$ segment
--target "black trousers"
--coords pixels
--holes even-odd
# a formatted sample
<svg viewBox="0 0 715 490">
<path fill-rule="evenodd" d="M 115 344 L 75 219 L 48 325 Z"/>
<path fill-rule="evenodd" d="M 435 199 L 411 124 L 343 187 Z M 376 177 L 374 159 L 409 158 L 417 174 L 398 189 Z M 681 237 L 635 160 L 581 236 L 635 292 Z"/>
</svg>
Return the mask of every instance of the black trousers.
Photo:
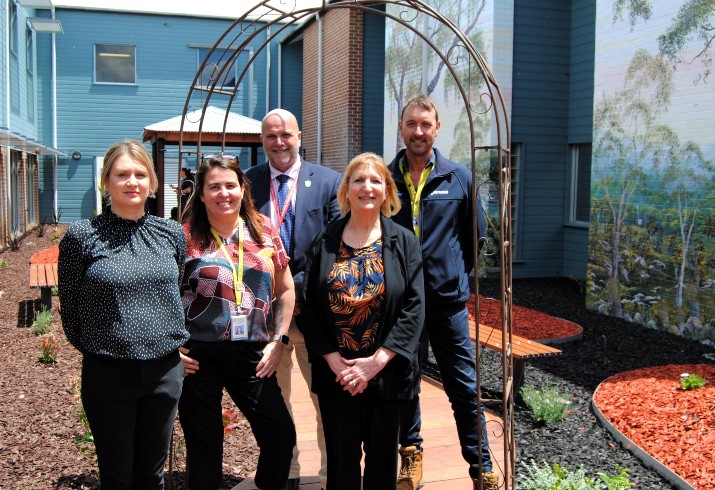
<svg viewBox="0 0 715 490">
<path fill-rule="evenodd" d="M 395 490 L 397 474 L 397 449 L 399 429 L 407 400 L 386 400 L 379 397 L 373 387 L 354 397 L 346 397 L 329 394 L 318 394 L 325 435 L 327 454 L 327 490 L 361 490 L 361 463 L 363 448 L 365 455 L 365 464 L 362 488 L 373 490 Z"/>
<path fill-rule="evenodd" d="M 83 357 L 81 394 L 83 406 L 93 435 L 98 462 L 102 490 L 127 489 L 164 489 L 164 468 L 183 380 L 183 365 L 177 351 L 164 358 L 146 361 L 119 360 L 88 354 Z"/>
<path fill-rule="evenodd" d="M 295 426 L 287 409 L 275 376 L 261 379 L 256 377 L 256 366 L 261 359 L 264 343 L 248 342 L 192 342 L 189 349 L 189 356 L 199 361 L 199 370 L 185 378 L 183 392 L 179 405 L 179 416 L 186 442 L 188 483 L 191 490 L 214 490 L 220 487 L 223 477 L 222 467 L 223 455 L 223 427 L 221 402 L 224 388 L 249 422 L 260 450 L 255 481 L 257 487 L 261 489 L 279 490 L 285 486 L 288 478 L 296 437 Z"/>
</svg>

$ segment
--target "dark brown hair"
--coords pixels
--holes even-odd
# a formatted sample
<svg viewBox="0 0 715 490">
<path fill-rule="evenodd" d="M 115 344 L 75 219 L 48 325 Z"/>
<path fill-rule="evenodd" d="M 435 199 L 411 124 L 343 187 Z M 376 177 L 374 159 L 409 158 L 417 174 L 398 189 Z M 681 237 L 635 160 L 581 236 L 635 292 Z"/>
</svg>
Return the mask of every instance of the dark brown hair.
<svg viewBox="0 0 715 490">
<path fill-rule="evenodd" d="M 196 176 L 196 190 L 189 203 L 188 218 L 191 236 L 200 238 L 202 247 L 208 247 L 213 240 L 205 204 L 199 197 L 203 194 L 206 176 L 211 169 L 218 167 L 233 171 L 237 174 L 239 185 L 243 187 L 244 193 L 239 214 L 245 223 L 254 242 L 263 243 L 262 222 L 261 218 L 255 207 L 251 196 L 250 183 L 241 169 L 238 160 L 235 156 L 221 155 L 206 157 L 199 166 Z"/>
</svg>

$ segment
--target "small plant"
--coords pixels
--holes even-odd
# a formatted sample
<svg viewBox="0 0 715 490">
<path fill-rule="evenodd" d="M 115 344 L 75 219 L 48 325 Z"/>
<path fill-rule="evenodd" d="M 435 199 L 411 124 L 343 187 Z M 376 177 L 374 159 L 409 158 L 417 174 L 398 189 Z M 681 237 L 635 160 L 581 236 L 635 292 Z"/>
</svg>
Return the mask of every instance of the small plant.
<svg viewBox="0 0 715 490">
<path fill-rule="evenodd" d="M 222 411 L 222 418 L 224 430 L 224 434 L 228 434 L 233 432 L 237 425 L 238 417 L 238 413 L 236 410 L 223 408 Z"/>
<path fill-rule="evenodd" d="M 596 473 L 605 486 L 603 488 L 607 490 L 622 490 L 629 489 L 633 486 L 627 477 L 629 470 L 618 465 L 616 465 L 617 475 L 610 476 L 602 472 Z"/>
<path fill-rule="evenodd" d="M 561 394 L 555 386 L 549 385 L 544 385 L 540 391 L 530 386 L 524 386 L 520 392 L 525 403 L 531 411 L 532 418 L 537 422 L 549 425 L 560 421 L 564 419 L 566 413 L 566 409 L 570 402 L 565 395 Z"/>
<path fill-rule="evenodd" d="M 85 446 L 93 443 L 94 441 L 87 416 L 81 403 L 81 382 L 79 377 L 71 379 L 70 386 L 74 392 L 76 401 L 79 403 L 80 407 L 76 415 L 83 429 L 82 433 L 76 437 L 76 442 L 81 446 Z"/>
<path fill-rule="evenodd" d="M 57 356 L 62 344 L 55 340 L 53 334 L 48 334 L 43 336 L 41 351 L 41 354 L 39 358 L 39 361 L 44 364 L 55 364 L 57 361 Z"/>
<path fill-rule="evenodd" d="M 633 486 L 627 477 L 629 470 L 616 465 L 617 475 L 611 476 L 601 472 L 597 473 L 598 479 L 594 479 L 588 476 L 582 467 L 574 472 L 565 467 L 555 464 L 551 467 L 544 462 L 541 467 L 533 460 L 528 464 L 522 464 L 526 471 L 518 476 L 518 487 L 523 490 L 624 490 L 629 489 Z"/>
<path fill-rule="evenodd" d="M 55 230 L 51 236 L 51 242 L 54 243 L 59 239 L 60 235 L 58 230 L 56 228 Z"/>
<path fill-rule="evenodd" d="M 35 335 L 44 335 L 49 333 L 52 320 L 52 310 L 45 308 L 47 307 L 42 306 L 40 311 L 36 312 L 34 321 L 29 331 Z"/>
<path fill-rule="evenodd" d="M 679 380 L 681 389 L 686 390 L 690 390 L 702 388 L 707 382 L 706 380 L 696 374 L 682 373 Z"/>
<path fill-rule="evenodd" d="M 39 238 L 43 237 L 45 235 L 46 229 L 46 223 L 43 222 L 39 224 L 36 229 L 36 236 Z"/>
<path fill-rule="evenodd" d="M 7 260 L 8 259 L 0 258 L 0 267 L 7 268 L 9 264 Z"/>
<path fill-rule="evenodd" d="M 55 297 L 59 296 L 59 287 L 57 286 L 52 286 L 51 289 L 51 295 Z"/>
</svg>

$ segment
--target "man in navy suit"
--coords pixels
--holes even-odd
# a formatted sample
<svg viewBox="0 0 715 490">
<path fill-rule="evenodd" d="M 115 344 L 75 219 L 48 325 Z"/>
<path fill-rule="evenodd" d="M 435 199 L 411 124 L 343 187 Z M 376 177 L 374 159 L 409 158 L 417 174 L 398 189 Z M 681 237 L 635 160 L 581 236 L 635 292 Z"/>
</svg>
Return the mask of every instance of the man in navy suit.
<svg viewBox="0 0 715 490">
<path fill-rule="evenodd" d="M 299 154 L 302 134 L 294 114 L 282 109 L 274 109 L 263 118 L 261 139 L 268 163 L 251 168 L 245 172 L 251 184 L 252 195 L 258 211 L 269 217 L 280 232 L 284 245 L 291 259 L 290 268 L 295 282 L 297 299 L 302 293 L 306 253 L 315 235 L 340 214 L 337 202 L 337 192 L 342 176 L 334 170 L 304 161 Z M 277 374 L 279 383 L 288 409 L 293 413 L 290 401 L 291 385 L 292 355 L 294 351 L 301 372 L 309 387 L 311 383 L 311 371 L 303 336 L 299 329 L 300 317 L 299 306 L 297 302 L 287 339 L 279 339 L 280 342 L 286 342 Z M 317 396 L 311 392 L 311 398 L 316 411 L 316 418 L 318 425 L 317 437 L 321 455 L 321 467 L 319 475 L 323 489 L 326 485 L 327 466 L 324 435 Z M 298 460 L 298 450 L 297 445 L 294 451 L 287 489 L 298 489 L 300 472 Z"/>
</svg>

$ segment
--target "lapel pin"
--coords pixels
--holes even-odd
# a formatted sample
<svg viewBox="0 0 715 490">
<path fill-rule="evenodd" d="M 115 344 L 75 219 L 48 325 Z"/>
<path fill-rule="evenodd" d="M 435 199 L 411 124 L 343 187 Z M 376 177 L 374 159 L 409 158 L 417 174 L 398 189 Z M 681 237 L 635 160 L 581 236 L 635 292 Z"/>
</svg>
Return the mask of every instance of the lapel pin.
<svg viewBox="0 0 715 490">
<path fill-rule="evenodd" d="M 311 188 L 312 182 L 310 180 L 306 180 L 305 183 L 305 187 L 309 188 L 310 186 Z"/>
</svg>

